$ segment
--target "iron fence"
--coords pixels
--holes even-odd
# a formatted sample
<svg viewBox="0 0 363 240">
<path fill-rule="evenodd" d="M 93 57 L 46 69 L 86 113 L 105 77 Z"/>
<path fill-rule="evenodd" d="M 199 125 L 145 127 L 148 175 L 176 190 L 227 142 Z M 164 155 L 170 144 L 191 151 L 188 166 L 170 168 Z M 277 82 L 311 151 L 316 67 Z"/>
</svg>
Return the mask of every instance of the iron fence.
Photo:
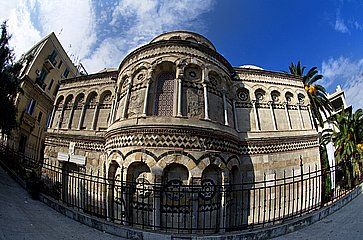
<svg viewBox="0 0 363 240">
<path fill-rule="evenodd" d="M 31 169 L 42 165 L 40 187 L 40 191 L 60 202 L 79 211 L 119 224 L 144 229 L 184 234 L 189 233 L 199 234 L 241 230 L 274 225 L 318 209 L 323 205 L 334 202 L 350 191 L 339 185 L 344 177 L 340 177 L 340 168 L 333 168 L 322 170 L 314 166 L 305 167 L 301 164 L 299 169 L 293 169 L 289 172 L 284 171 L 280 178 L 275 174 L 265 175 L 261 181 L 244 181 L 243 175 L 239 184 L 232 183 L 216 184 L 200 179 L 192 179 L 191 184 L 184 184 L 179 181 L 170 181 L 163 179 L 157 183 L 152 183 L 145 178 L 138 178 L 135 182 L 125 178 L 124 169 L 121 169 L 119 177 L 112 179 L 107 178 L 98 173 L 87 174 L 78 169 L 72 169 L 60 166 L 45 159 L 41 164 L 1 147 L 1 161 L 13 169 L 20 169 L 24 167 Z M 336 176 L 335 185 L 331 190 L 327 188 L 325 182 L 332 176 Z M 17 175 L 25 173 L 17 170 Z"/>
</svg>

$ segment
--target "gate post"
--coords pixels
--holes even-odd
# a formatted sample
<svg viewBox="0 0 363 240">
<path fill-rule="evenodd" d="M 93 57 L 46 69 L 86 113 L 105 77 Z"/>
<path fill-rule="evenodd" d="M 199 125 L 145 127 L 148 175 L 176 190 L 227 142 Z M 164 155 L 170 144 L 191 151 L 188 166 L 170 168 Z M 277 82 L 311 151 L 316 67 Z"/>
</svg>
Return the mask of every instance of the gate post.
<svg viewBox="0 0 363 240">
<path fill-rule="evenodd" d="M 152 221 L 153 230 L 157 230 L 160 229 L 161 225 L 161 203 L 160 205 L 161 199 L 161 176 L 159 175 L 155 175 L 154 178 L 154 187 L 153 191 L 154 195 L 153 206 L 153 219 L 152 217 L 153 223 Z"/>
</svg>

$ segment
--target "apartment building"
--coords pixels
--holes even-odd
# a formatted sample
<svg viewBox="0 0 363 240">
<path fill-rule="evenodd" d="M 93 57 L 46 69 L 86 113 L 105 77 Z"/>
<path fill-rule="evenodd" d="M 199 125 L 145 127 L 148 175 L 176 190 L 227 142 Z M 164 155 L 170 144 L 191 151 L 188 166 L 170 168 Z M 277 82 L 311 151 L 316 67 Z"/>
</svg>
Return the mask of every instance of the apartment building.
<svg viewBox="0 0 363 240">
<path fill-rule="evenodd" d="M 17 110 L 17 119 L 19 126 L 8 139 L 8 145 L 14 149 L 24 154 L 33 158 L 38 159 L 43 155 L 44 143 L 46 129 L 49 123 L 54 101 L 60 85 L 60 80 L 68 78 L 72 78 L 81 75 L 76 66 L 74 65 L 54 33 L 51 33 L 36 44 L 26 53 L 21 57 L 20 61 L 23 65 L 20 76 L 23 80 L 21 87 L 24 92 L 17 96 L 16 102 Z"/>
</svg>

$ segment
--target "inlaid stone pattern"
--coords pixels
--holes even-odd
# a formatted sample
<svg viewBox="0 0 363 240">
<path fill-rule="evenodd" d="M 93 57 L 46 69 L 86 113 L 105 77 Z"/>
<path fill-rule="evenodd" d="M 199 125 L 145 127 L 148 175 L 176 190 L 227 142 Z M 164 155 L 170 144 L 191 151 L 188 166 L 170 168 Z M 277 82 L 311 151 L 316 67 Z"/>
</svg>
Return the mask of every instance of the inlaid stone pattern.
<svg viewBox="0 0 363 240">
<path fill-rule="evenodd" d="M 177 224 L 167 219 L 177 219 L 177 214 L 183 213 L 187 219 L 194 219 L 200 224 L 208 222 L 207 228 L 215 229 L 219 224 L 221 202 L 229 199 L 223 199 L 215 192 L 218 188 L 250 181 L 260 181 L 266 178 L 283 177 L 285 173 L 304 171 L 309 168 L 320 169 L 318 133 L 314 129 L 309 100 L 301 78 L 284 73 L 268 71 L 255 66 L 234 67 L 220 54 L 209 40 L 199 34 L 183 31 L 177 31 L 159 35 L 149 43 L 133 51 L 124 58 L 117 69 L 106 69 L 98 73 L 63 80 L 56 98 L 45 143 L 45 158 L 62 166 L 70 163 L 57 161 L 58 152 L 67 153 L 74 142 L 74 152 L 86 158 L 86 164 L 78 168 L 90 174 L 98 174 L 112 180 L 126 179 L 130 184 L 132 193 L 127 201 L 128 213 L 139 226 L 149 225 L 150 216 L 161 216 L 162 228 L 177 229 Z M 182 189 L 187 185 L 198 186 L 202 191 L 194 197 L 203 202 L 197 209 L 211 213 L 206 219 L 191 214 L 194 210 L 188 201 L 193 201 L 185 194 L 173 194 L 174 189 Z M 123 209 L 121 186 L 115 184 L 105 196 L 115 208 L 108 211 L 120 219 L 128 215 L 118 209 Z M 155 183 L 163 185 L 166 191 L 155 197 L 153 189 L 136 187 Z M 252 191 L 239 201 L 242 205 L 257 200 Z M 178 201 L 183 201 L 185 206 L 175 206 Z M 273 196 L 277 202 L 282 201 L 281 196 Z M 153 203 L 154 199 L 163 199 L 159 204 Z M 234 224 L 247 224 L 241 222 L 236 218 Z M 161 205 L 157 212 L 152 208 Z M 248 192 L 249 184 L 243 189 Z M 248 222 L 248 212 L 244 217 Z M 192 224 L 187 220 L 182 224 Z M 142 210 L 143 216 L 137 213 Z"/>
</svg>

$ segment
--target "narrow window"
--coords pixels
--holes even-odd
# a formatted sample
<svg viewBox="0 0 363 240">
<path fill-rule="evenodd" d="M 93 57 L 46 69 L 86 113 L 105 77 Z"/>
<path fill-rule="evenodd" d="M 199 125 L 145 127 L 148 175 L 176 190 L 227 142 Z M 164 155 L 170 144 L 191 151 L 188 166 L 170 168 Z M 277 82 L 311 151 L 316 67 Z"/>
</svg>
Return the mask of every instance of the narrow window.
<svg viewBox="0 0 363 240">
<path fill-rule="evenodd" d="M 37 119 L 38 123 L 40 123 L 42 118 L 42 114 L 41 110 L 38 114 L 38 118 Z"/>
<path fill-rule="evenodd" d="M 48 86 L 48 90 L 52 90 L 51 89 L 54 82 L 54 79 L 51 79 L 50 84 Z"/>
<path fill-rule="evenodd" d="M 170 72 L 164 72 L 159 75 L 157 79 L 156 93 L 155 100 L 154 111 L 154 115 L 159 116 L 172 116 L 173 114 L 173 105 L 174 87 L 174 83 L 175 79 L 174 75 Z"/>
<path fill-rule="evenodd" d="M 43 67 L 39 75 L 36 79 L 36 83 L 44 90 L 46 86 L 44 82 L 47 75 L 48 75 L 48 71 L 44 68 Z"/>
<path fill-rule="evenodd" d="M 69 73 L 69 69 L 67 68 L 66 68 L 63 74 L 64 77 L 67 78 Z"/>
<path fill-rule="evenodd" d="M 51 127 L 50 126 L 51 114 L 50 112 L 47 116 L 46 127 L 47 128 Z"/>
<path fill-rule="evenodd" d="M 58 68 L 59 70 L 62 65 L 63 61 L 61 59 L 58 65 Z"/>
<path fill-rule="evenodd" d="M 48 56 L 48 58 L 53 64 L 54 66 L 56 64 L 56 60 L 57 54 L 56 50 L 51 51 L 53 52 Z"/>
<path fill-rule="evenodd" d="M 60 87 L 60 84 L 57 84 L 54 90 L 53 95 L 53 96 L 57 96 L 56 95 Z"/>
<path fill-rule="evenodd" d="M 36 102 L 34 99 L 30 99 L 30 100 L 26 109 L 26 112 L 31 115 L 33 114 Z"/>
</svg>

